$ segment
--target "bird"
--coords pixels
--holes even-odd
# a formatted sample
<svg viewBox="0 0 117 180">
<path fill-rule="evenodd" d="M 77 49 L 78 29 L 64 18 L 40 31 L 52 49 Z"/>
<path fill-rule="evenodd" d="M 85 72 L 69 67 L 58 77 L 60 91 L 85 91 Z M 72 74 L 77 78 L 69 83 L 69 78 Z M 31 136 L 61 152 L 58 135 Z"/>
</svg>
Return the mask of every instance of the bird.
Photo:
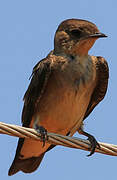
<svg viewBox="0 0 117 180">
<path fill-rule="evenodd" d="M 27 127 L 34 128 L 36 131 L 41 133 L 43 140 L 46 135 L 46 132 L 56 133 L 67 136 L 73 136 L 74 133 L 79 132 L 79 134 L 85 135 L 89 140 L 91 145 L 90 149 L 91 151 L 89 155 L 90 156 L 94 153 L 96 147 L 100 148 L 98 143 L 94 136 L 84 131 L 84 121 L 90 114 L 93 110 L 103 99 L 107 91 L 109 75 L 109 70 L 107 61 L 103 57 L 99 56 L 93 56 L 89 55 L 89 51 L 94 44 L 97 39 L 107 37 L 105 34 L 100 32 L 95 24 L 89 21 L 81 19 L 76 19 L 67 19 L 60 23 L 55 33 L 54 40 L 54 47 L 52 51 L 43 59 L 37 63 L 32 72 L 30 83 L 26 92 L 24 96 L 24 104 L 22 112 L 22 126 Z M 27 173 L 31 173 L 35 171 L 39 166 L 46 152 L 50 150 L 55 147 L 47 142 L 42 142 L 31 139 L 19 138 L 15 156 L 8 173 L 9 176 L 13 175 L 20 171 Z"/>
</svg>

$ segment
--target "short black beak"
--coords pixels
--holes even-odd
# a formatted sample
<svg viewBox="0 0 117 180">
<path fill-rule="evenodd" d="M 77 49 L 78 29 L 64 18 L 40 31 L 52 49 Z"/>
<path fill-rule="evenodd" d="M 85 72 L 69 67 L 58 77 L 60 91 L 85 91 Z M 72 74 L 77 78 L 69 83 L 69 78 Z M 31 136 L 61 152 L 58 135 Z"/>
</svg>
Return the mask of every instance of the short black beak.
<svg viewBox="0 0 117 180">
<path fill-rule="evenodd" d="M 89 37 L 101 38 L 108 37 L 108 36 L 104 34 L 99 32 L 100 33 L 97 33 L 89 35 Z"/>
</svg>

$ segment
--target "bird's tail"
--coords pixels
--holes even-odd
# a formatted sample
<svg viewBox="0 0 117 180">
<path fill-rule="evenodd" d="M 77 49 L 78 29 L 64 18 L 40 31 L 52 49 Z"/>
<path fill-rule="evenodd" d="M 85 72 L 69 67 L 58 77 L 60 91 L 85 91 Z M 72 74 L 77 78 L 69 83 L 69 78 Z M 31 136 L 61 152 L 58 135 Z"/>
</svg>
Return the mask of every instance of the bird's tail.
<svg viewBox="0 0 117 180">
<path fill-rule="evenodd" d="M 37 169 L 41 162 L 44 155 L 43 153 L 40 157 L 34 157 L 27 159 L 23 159 L 25 160 L 20 159 L 14 160 L 9 170 L 8 175 L 10 176 L 15 174 L 19 171 L 21 170 L 22 171 L 25 173 L 31 173 Z"/>
<path fill-rule="evenodd" d="M 15 174 L 19 171 L 23 171 L 25 173 L 31 173 L 37 169 L 41 162 L 44 156 L 45 152 L 43 153 L 38 157 L 33 157 L 26 159 L 20 159 L 19 156 L 19 151 L 21 148 L 23 144 L 24 139 L 20 138 L 19 140 L 17 149 L 15 157 L 13 162 L 9 170 L 8 175 L 10 176 Z"/>
</svg>

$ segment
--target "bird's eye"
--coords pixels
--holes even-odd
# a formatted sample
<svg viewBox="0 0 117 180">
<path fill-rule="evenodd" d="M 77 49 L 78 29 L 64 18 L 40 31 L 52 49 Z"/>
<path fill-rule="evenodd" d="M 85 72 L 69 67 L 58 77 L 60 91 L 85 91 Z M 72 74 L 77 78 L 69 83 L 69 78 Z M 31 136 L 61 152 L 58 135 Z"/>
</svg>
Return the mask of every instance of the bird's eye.
<svg viewBox="0 0 117 180">
<path fill-rule="evenodd" d="M 71 33 L 74 37 L 80 37 L 82 32 L 79 30 L 72 30 Z"/>
</svg>

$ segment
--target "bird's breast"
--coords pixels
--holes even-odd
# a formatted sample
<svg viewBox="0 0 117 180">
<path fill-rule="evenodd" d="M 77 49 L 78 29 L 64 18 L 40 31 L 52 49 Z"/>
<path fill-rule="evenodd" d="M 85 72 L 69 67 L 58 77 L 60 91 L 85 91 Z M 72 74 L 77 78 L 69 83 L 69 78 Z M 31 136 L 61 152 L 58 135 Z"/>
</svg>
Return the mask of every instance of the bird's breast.
<svg viewBox="0 0 117 180">
<path fill-rule="evenodd" d="M 86 73 L 82 74 L 79 74 L 82 72 L 77 71 L 76 67 L 75 66 L 75 70 L 73 70 L 73 66 L 72 68 L 57 70 L 51 75 L 49 80 L 45 91 L 37 107 L 37 112 L 35 118 L 36 119 L 38 119 L 39 125 L 41 125 L 45 127 L 49 132 L 53 132 L 63 134 L 67 134 L 74 126 L 78 121 L 78 126 L 80 126 L 82 122 L 82 117 L 83 117 L 85 113 L 90 100 L 91 95 L 94 88 L 94 83 L 95 85 L 93 78 L 91 77 L 90 70 L 88 71 L 86 68 Z"/>
</svg>

